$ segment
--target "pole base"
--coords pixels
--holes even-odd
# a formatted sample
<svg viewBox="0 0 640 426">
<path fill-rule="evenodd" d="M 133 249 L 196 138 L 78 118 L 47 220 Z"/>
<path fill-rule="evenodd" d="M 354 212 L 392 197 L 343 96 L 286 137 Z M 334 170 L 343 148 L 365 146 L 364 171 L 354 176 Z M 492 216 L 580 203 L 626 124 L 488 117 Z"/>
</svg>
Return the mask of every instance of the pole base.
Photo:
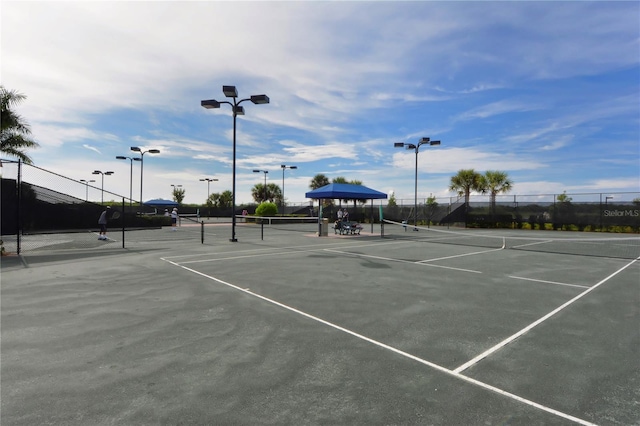
<svg viewBox="0 0 640 426">
<path fill-rule="evenodd" d="M 231 242 L 237 242 L 238 240 L 234 238 L 228 240 Z"/>
</svg>

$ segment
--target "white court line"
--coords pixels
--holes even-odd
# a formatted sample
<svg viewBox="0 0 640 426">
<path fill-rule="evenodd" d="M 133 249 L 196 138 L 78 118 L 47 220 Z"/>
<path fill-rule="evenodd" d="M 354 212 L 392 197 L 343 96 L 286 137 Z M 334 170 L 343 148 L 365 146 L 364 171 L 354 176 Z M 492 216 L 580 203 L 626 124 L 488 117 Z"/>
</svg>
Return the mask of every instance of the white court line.
<svg viewBox="0 0 640 426">
<path fill-rule="evenodd" d="M 187 264 L 209 262 L 215 262 L 225 260 L 233 260 L 247 258 L 253 258 L 279 255 L 286 254 L 296 254 L 301 253 L 316 252 L 326 250 L 323 248 L 318 248 L 317 245 L 310 246 L 306 246 L 302 246 L 291 248 L 280 248 L 276 249 L 272 248 L 265 249 L 241 251 L 236 253 L 243 253 L 241 254 L 233 256 L 220 257 L 205 259 L 186 261 L 180 262 L 180 264 Z M 305 247 L 315 247 L 312 249 L 299 250 Z M 243 254 L 245 253 L 256 252 L 254 251 L 259 251 L 263 253 Z M 164 258 L 165 260 L 170 258 Z"/>
<path fill-rule="evenodd" d="M 447 266 L 430 264 L 426 263 L 421 263 L 424 261 L 409 261 L 401 259 L 383 257 L 381 256 L 366 255 L 332 249 L 323 249 L 326 251 L 338 253 L 356 257 L 370 258 L 392 262 L 406 263 L 416 265 L 426 266 L 445 269 L 474 273 L 480 274 L 483 272 L 479 271 L 452 267 Z"/>
<path fill-rule="evenodd" d="M 456 371 L 451 370 L 398 349 L 350 330 L 297 309 L 230 283 L 166 259 L 161 257 L 161 259 L 173 265 L 208 279 L 232 288 L 292 312 L 340 331 L 377 346 L 432 368 L 453 377 L 514 400 L 552 414 L 572 421 L 585 426 L 597 426 L 587 421 L 559 411 L 511 393 L 472 378 L 463 375 Z"/>
<path fill-rule="evenodd" d="M 532 329 L 561 311 L 600 286 L 612 278 L 632 265 L 640 259 L 640 257 L 630 262 L 618 270 L 608 276 L 596 284 L 565 303 L 536 321 L 496 345 L 455 369 L 454 372 L 459 373 L 465 370 L 513 341 L 528 332 Z"/>
<path fill-rule="evenodd" d="M 449 259 L 462 257 L 480 254 L 492 252 L 496 251 L 500 251 L 504 249 L 504 246 L 503 248 L 486 250 L 475 252 L 457 255 L 448 256 L 439 258 L 429 259 L 424 260 L 416 262 L 417 263 L 423 263 Z"/>
<path fill-rule="evenodd" d="M 307 244 L 298 246 L 274 248 L 275 247 L 268 247 L 256 249 L 239 250 L 230 253 L 240 253 L 263 252 L 267 251 L 271 252 L 274 250 L 282 250 L 297 251 L 298 249 L 312 247 L 317 251 L 322 250 L 323 247 L 340 247 L 355 248 L 364 247 L 372 245 L 389 244 L 394 244 L 396 243 L 383 243 L 361 244 L 346 244 L 337 242 L 335 243 L 329 243 L 323 246 L 319 246 L 318 244 Z M 205 253 L 201 254 L 194 254 L 176 255 L 164 257 L 163 259 L 175 259 L 187 257 L 199 257 L 212 255 L 212 253 Z"/>
<path fill-rule="evenodd" d="M 513 246 L 514 249 L 531 246 L 549 243 L 554 241 L 552 240 L 545 240 L 541 241 L 538 241 L 526 244 L 516 245 L 518 246 Z M 559 239 L 555 241 L 561 241 L 563 240 Z"/>
<path fill-rule="evenodd" d="M 590 288 L 589 286 L 583 285 L 572 284 L 564 283 L 557 282 L 530 278 L 514 276 L 507 276 L 510 278 L 535 282 L 551 284 L 556 285 L 573 287 L 584 288 Z"/>
</svg>

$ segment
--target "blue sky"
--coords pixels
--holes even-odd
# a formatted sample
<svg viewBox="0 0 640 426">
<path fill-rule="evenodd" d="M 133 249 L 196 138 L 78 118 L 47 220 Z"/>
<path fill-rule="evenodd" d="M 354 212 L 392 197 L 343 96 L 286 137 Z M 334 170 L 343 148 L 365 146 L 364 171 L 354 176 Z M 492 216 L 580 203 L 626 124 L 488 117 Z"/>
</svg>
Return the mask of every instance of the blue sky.
<svg viewBox="0 0 640 426">
<path fill-rule="evenodd" d="M 228 106 L 208 111 L 199 105 L 203 99 L 225 100 L 222 85 L 236 85 L 241 97 L 265 93 L 272 99 L 269 105 L 244 104 L 246 115 L 238 118 L 237 149 L 237 202 L 249 202 L 251 188 L 265 179 L 252 169 L 268 170 L 268 182 L 282 185 L 282 163 L 299 167 L 285 172 L 285 196 L 289 202 L 305 202 L 311 179 L 317 174 L 362 181 L 365 186 L 411 201 L 414 194 L 415 153 L 393 147 L 394 142 L 416 143 L 422 136 L 441 141 L 441 146 L 422 146 L 419 153 L 418 196 L 449 196 L 449 179 L 461 169 L 506 171 L 514 182 L 513 195 L 640 191 L 640 3 L 632 2 L 23 2 L 1 2 L 1 84 L 28 96 L 17 110 L 29 122 L 40 148 L 29 153 L 37 166 L 77 179 L 92 179 L 93 169 L 116 172 L 105 179 L 105 189 L 125 196 L 129 194 L 130 162 L 115 160 L 116 155 L 132 156 L 129 146 L 161 149 L 160 155 L 145 154 L 143 199 L 171 198 L 171 184 L 184 186 L 187 203 L 204 203 L 208 185 L 201 178 L 218 178 L 210 186 L 212 193 L 232 189 L 232 114 Z M 134 199 L 139 199 L 139 164 L 134 162 Z"/>
</svg>

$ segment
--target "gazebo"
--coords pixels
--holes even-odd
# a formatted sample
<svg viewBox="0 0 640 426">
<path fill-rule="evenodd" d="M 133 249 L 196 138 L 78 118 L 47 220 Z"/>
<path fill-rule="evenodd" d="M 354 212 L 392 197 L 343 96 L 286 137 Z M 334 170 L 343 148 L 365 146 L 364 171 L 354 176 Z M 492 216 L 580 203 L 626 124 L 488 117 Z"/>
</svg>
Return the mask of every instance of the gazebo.
<svg viewBox="0 0 640 426">
<path fill-rule="evenodd" d="M 155 209 L 157 214 L 157 210 L 162 210 L 180 206 L 179 203 L 172 200 L 168 200 L 160 198 L 156 199 L 149 200 L 143 203 L 145 207 L 146 206 L 151 207 Z"/>
<path fill-rule="evenodd" d="M 387 199 L 387 194 L 377 191 L 362 185 L 338 183 L 332 183 L 330 184 L 305 193 L 305 196 L 310 199 L 338 199 L 361 200 L 371 200 L 371 227 L 373 233 L 373 199 Z M 318 216 L 321 217 L 321 209 Z"/>
</svg>

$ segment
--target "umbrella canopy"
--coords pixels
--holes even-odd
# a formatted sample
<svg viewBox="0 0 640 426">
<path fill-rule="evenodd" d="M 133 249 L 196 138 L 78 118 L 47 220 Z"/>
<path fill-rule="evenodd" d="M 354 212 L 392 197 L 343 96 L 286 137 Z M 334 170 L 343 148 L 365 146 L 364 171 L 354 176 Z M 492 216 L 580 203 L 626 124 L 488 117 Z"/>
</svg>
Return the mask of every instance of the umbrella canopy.
<svg viewBox="0 0 640 426">
<path fill-rule="evenodd" d="M 165 207 L 175 207 L 179 206 L 179 203 L 172 200 L 158 199 L 153 199 L 146 202 L 144 202 L 144 205 L 150 206 Z"/>
<path fill-rule="evenodd" d="M 387 194 L 369 188 L 361 185 L 337 183 L 333 183 L 306 193 L 305 194 L 306 197 L 312 199 L 375 199 L 387 199 Z"/>
</svg>

